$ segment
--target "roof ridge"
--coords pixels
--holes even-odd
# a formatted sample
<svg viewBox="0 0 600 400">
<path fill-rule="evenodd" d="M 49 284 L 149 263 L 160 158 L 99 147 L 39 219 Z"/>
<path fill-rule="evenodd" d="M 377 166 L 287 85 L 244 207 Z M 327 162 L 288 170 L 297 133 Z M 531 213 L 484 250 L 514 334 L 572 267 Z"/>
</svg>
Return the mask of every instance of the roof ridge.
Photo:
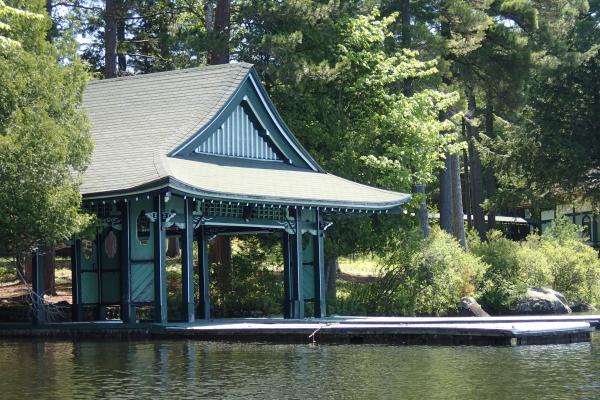
<svg viewBox="0 0 600 400">
<path fill-rule="evenodd" d="M 234 63 L 211 65 L 207 65 L 195 67 L 178 69 L 142 74 L 123 76 L 112 78 L 94 80 L 89 82 L 88 85 L 94 85 L 114 82 L 148 78 L 158 76 L 165 76 L 181 74 L 199 71 L 204 71 L 212 69 L 216 70 L 229 68 L 244 69 L 248 70 L 252 68 L 253 64 L 242 62 L 236 62 Z"/>
</svg>

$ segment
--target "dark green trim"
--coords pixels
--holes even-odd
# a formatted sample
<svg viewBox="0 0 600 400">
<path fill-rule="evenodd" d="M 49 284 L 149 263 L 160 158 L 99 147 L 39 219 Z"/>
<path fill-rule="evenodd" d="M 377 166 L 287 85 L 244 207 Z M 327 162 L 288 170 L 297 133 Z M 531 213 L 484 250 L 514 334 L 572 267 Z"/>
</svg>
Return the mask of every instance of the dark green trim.
<svg viewBox="0 0 600 400">
<path fill-rule="evenodd" d="M 288 319 L 292 317 L 293 313 L 292 306 L 292 284 L 293 286 L 292 279 L 291 254 L 290 248 L 291 240 L 291 235 L 284 231 L 282 235 L 283 269 L 284 290 L 283 313 L 284 318 Z"/>
<path fill-rule="evenodd" d="M 120 313 L 121 319 L 124 323 L 128 323 L 132 322 L 132 317 L 135 317 L 135 306 L 132 305 L 131 298 L 131 270 L 130 233 L 130 207 L 129 202 L 122 201 L 118 206 L 121 212 L 122 228 L 120 238 L 120 258 L 121 302 Z"/>
<path fill-rule="evenodd" d="M 291 318 L 296 319 L 300 319 L 304 318 L 303 276 L 302 238 L 300 210 L 293 210 L 294 224 L 294 232 L 291 243 L 292 249 L 292 261 L 291 265 L 292 275 L 292 314 Z"/>
<path fill-rule="evenodd" d="M 166 275 L 166 263 L 165 246 L 166 234 L 162 220 L 162 213 L 164 209 L 163 197 L 160 193 L 154 196 L 154 211 L 157 212 L 157 217 L 154 223 L 155 228 L 154 233 L 154 282 L 155 288 L 154 311 L 154 321 L 160 323 L 167 323 L 167 298 Z"/>
<path fill-rule="evenodd" d="M 198 267 L 199 289 L 198 314 L 199 319 L 207 320 L 210 319 L 210 309 L 209 286 L 209 268 L 208 253 L 208 236 L 205 227 L 201 226 L 197 229 L 198 251 Z"/>
<path fill-rule="evenodd" d="M 163 178 L 150 183 L 122 191 L 99 192 L 91 194 L 83 194 L 83 201 L 93 203 L 105 201 L 118 201 L 127 199 L 135 202 L 135 197 L 154 196 L 169 189 L 174 194 L 208 200 L 238 203 L 253 203 L 287 207 L 321 208 L 330 209 L 325 211 L 339 214 L 384 212 L 387 213 L 400 213 L 402 205 L 409 201 L 412 196 L 408 195 L 400 201 L 387 202 L 358 203 L 335 201 L 329 201 L 295 198 L 285 198 L 265 196 L 248 196 L 232 193 L 208 191 L 188 185 L 173 178 Z"/>
<path fill-rule="evenodd" d="M 181 235 L 182 241 L 182 254 L 181 258 L 182 262 L 182 315 L 184 322 L 194 322 L 195 318 L 194 290 L 193 277 L 193 247 L 194 239 L 193 214 L 194 204 L 191 200 L 186 198 L 184 201 L 184 210 L 185 228 Z"/>
<path fill-rule="evenodd" d="M 238 105 L 246 102 L 256 119 L 260 120 L 260 125 L 271 133 L 271 139 L 283 154 L 292 161 L 294 165 L 307 169 L 324 172 L 323 170 L 300 144 L 283 121 L 265 91 L 257 74 L 252 67 L 235 91 L 210 121 L 197 131 L 189 140 L 170 151 L 167 156 L 179 156 L 188 157 L 207 137 L 220 127 Z"/>
<path fill-rule="evenodd" d="M 82 292 L 81 294 L 81 239 L 74 239 L 71 247 L 72 293 L 72 321 L 82 321 L 83 319 Z"/>
<path fill-rule="evenodd" d="M 314 294 L 315 298 L 314 309 L 314 318 L 322 318 L 326 316 L 326 298 L 324 276 L 325 276 L 324 265 L 324 232 L 322 228 L 322 218 L 321 214 L 317 209 L 316 214 L 317 235 L 313 238 L 314 248 Z"/>
</svg>

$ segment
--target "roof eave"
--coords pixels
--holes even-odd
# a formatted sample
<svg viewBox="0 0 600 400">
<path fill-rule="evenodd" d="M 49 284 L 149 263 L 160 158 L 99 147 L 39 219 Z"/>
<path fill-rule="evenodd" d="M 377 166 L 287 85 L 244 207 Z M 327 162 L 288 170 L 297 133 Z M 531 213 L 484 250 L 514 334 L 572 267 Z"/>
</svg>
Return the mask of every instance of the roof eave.
<svg viewBox="0 0 600 400">
<path fill-rule="evenodd" d="M 172 177 L 166 177 L 138 186 L 121 190 L 87 193 L 83 194 L 83 201 L 96 201 L 117 200 L 147 195 L 160 192 L 171 191 L 176 194 L 212 200 L 239 203 L 269 204 L 276 206 L 292 206 L 323 208 L 336 209 L 341 212 L 350 212 L 354 210 L 385 211 L 393 213 L 401 211 L 401 206 L 408 202 L 413 196 L 407 194 L 395 201 L 381 202 L 367 202 L 333 201 L 313 199 L 244 195 L 237 193 L 216 192 L 188 185 Z"/>
</svg>

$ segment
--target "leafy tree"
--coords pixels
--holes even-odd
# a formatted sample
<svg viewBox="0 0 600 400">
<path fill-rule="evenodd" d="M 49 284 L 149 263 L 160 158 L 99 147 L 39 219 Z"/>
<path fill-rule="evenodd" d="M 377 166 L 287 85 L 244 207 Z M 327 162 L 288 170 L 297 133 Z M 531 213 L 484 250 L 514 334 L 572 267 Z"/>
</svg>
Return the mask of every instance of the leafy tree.
<svg viewBox="0 0 600 400">
<path fill-rule="evenodd" d="M 81 197 L 78 191 L 79 178 L 90 158 L 92 147 L 85 115 L 80 108 L 82 91 L 87 79 L 87 75 L 81 63 L 71 54 L 60 54 L 54 46 L 46 40 L 51 21 L 44 15 L 44 1 L 9 1 L 0 3 L 0 18 L 10 29 L 3 42 L 10 44 L 0 47 L 0 172 L 0 241 L 13 256 L 23 255 L 42 243 L 49 245 L 68 239 L 88 222 L 88 216 L 80 212 Z"/>
</svg>

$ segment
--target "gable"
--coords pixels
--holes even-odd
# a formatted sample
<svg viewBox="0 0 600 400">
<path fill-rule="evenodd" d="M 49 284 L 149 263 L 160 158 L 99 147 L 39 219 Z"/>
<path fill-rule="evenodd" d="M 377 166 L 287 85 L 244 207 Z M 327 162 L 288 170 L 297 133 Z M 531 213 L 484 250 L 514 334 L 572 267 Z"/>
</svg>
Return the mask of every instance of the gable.
<svg viewBox="0 0 600 400">
<path fill-rule="evenodd" d="M 201 128 L 189 139 L 168 155 L 174 157 L 192 159 L 219 158 L 266 161 L 289 164 L 298 168 L 316 171 L 322 170 L 291 133 L 275 109 L 258 79 L 254 71 L 251 71 L 235 92 L 210 122 Z"/>
<path fill-rule="evenodd" d="M 260 122 L 246 100 L 242 100 L 242 102 L 233 108 L 232 112 L 226 118 L 221 125 L 211 132 L 204 134 L 198 145 L 194 150 L 194 154 L 205 154 L 256 160 L 275 161 L 285 161 L 289 160 L 273 141 L 265 128 Z"/>
</svg>

